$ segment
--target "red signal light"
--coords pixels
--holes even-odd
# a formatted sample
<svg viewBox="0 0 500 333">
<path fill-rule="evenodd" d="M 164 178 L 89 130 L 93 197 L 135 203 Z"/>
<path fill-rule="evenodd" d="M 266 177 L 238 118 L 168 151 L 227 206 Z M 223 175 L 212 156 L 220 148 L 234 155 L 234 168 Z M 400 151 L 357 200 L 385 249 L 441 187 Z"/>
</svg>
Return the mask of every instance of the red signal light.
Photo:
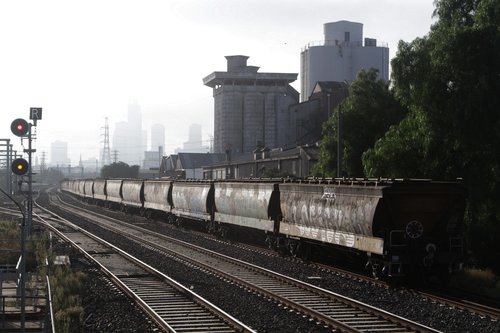
<svg viewBox="0 0 500 333">
<path fill-rule="evenodd" d="M 18 118 L 13 121 L 11 125 L 11 132 L 17 136 L 24 136 L 28 133 L 29 129 L 29 125 L 27 121 L 21 118 Z"/>
<path fill-rule="evenodd" d="M 24 159 L 22 158 L 18 158 L 13 161 L 11 165 L 11 169 L 14 174 L 20 176 L 25 175 L 28 171 L 29 167 L 29 163 Z"/>
</svg>

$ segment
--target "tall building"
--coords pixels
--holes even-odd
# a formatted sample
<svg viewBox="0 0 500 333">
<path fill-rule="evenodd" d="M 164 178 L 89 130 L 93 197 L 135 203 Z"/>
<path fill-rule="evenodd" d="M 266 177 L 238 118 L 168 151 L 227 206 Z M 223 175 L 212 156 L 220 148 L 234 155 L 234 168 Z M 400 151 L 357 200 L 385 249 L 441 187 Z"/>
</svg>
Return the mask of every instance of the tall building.
<svg viewBox="0 0 500 333">
<path fill-rule="evenodd" d="M 113 135 L 111 153 L 111 161 L 113 162 L 124 161 L 122 158 L 124 154 L 126 154 L 127 139 L 128 127 L 128 122 L 125 121 L 121 122 L 115 123 L 115 127 Z"/>
<path fill-rule="evenodd" d="M 162 158 L 164 154 L 165 136 L 165 127 L 160 124 L 153 124 L 151 131 L 151 147 L 149 151 L 144 151 L 144 157 L 143 161 L 142 168 L 146 170 L 158 170 L 161 163 Z"/>
<path fill-rule="evenodd" d="M 258 146 L 277 147 L 282 146 L 288 141 L 286 129 L 289 105 L 293 104 L 298 102 L 298 92 L 289 84 L 297 79 L 297 74 L 285 73 L 258 73 L 259 67 L 247 65 L 248 56 L 241 55 L 227 56 L 227 72 L 216 71 L 204 78 L 203 83 L 213 89 L 214 103 L 214 153 L 220 153 L 231 152 L 236 153 L 251 152 Z"/>
<path fill-rule="evenodd" d="M 114 160 L 114 156 L 117 156 L 117 161 L 122 161 L 130 165 L 140 165 L 143 158 L 143 153 L 146 149 L 146 138 L 142 129 L 142 117 L 139 104 L 136 102 L 131 102 L 128 107 L 128 118 L 126 122 L 122 122 L 116 123 L 113 139 L 113 146 L 111 150 L 112 160 Z"/>
<path fill-rule="evenodd" d="M 57 140 L 57 141 L 51 143 L 51 157 L 50 161 L 52 166 L 69 166 L 70 164 L 70 160 L 68 157 L 68 143 L 66 142 L 61 141 Z"/>
<path fill-rule="evenodd" d="M 386 43 L 381 43 L 372 38 L 363 38 L 363 24 L 355 22 L 343 21 L 337 21 L 324 24 L 324 41 L 320 42 L 313 42 L 308 44 L 301 53 L 301 100 L 305 101 L 309 99 L 317 82 L 324 81 L 331 81 L 351 83 L 356 77 L 360 70 L 374 68 L 378 70 L 379 78 L 386 80 L 389 78 L 389 50 Z"/>
<path fill-rule="evenodd" d="M 189 126 L 188 137 L 188 141 L 194 144 L 196 143 L 201 146 L 202 142 L 202 126 L 199 124 L 192 124 Z"/>
<path fill-rule="evenodd" d="M 158 151 L 160 146 L 162 151 L 164 151 L 165 143 L 165 128 L 163 125 L 159 124 L 153 124 L 151 130 L 151 150 L 154 151 Z"/>
<path fill-rule="evenodd" d="M 183 143 L 183 148 L 177 152 L 203 153 L 209 152 L 209 146 L 203 146 L 202 137 L 202 126 L 199 124 L 192 124 L 189 126 L 188 137 L 188 141 Z"/>
</svg>

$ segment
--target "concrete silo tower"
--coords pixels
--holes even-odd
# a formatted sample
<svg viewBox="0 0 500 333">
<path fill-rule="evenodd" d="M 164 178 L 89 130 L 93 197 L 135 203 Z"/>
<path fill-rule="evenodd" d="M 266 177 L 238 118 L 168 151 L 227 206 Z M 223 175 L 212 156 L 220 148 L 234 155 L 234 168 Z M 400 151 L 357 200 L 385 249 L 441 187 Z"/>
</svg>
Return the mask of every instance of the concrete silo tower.
<svg viewBox="0 0 500 333">
<path fill-rule="evenodd" d="M 356 77 L 358 72 L 363 69 L 367 70 L 373 68 L 378 70 L 379 78 L 386 80 L 389 78 L 389 50 L 386 43 L 379 43 L 376 39 L 368 38 L 363 38 L 363 24 L 355 22 L 343 21 L 337 21 L 324 24 L 324 41 L 310 43 L 305 47 L 301 53 L 301 100 L 304 101 L 308 100 L 316 83 L 324 81 L 331 81 L 351 83 Z"/>
<path fill-rule="evenodd" d="M 285 73 L 258 73 L 259 67 L 247 65 L 248 56 L 241 55 L 227 56 L 227 72 L 216 71 L 203 79 L 203 83 L 213 89 L 214 103 L 214 153 L 221 153 L 230 152 L 237 153 L 252 152 L 256 146 L 279 147 L 287 143 L 286 119 L 289 105 L 293 104 L 298 102 L 298 92 L 289 84 L 297 79 L 297 74 Z"/>
</svg>

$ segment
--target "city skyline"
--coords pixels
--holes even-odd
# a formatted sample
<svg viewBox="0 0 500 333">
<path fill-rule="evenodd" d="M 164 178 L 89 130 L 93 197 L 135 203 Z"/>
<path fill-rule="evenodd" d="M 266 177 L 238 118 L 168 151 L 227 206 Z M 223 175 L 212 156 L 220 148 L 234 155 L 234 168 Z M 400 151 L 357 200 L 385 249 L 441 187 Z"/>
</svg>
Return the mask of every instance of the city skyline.
<svg viewBox="0 0 500 333">
<path fill-rule="evenodd" d="M 151 1 L 146 4 L 133 1 L 86 2 L 78 5 L 60 1 L 50 0 L 45 2 L 27 1 L 0 4 L 0 30 L 10 32 L 0 35 L 0 41 L 5 51 L 0 56 L 0 87 L 3 93 L 0 103 L 1 138 L 10 138 L 9 125 L 14 118 L 28 118 L 29 107 L 43 107 L 44 114 L 36 129 L 36 143 L 37 155 L 50 152 L 50 143 L 59 140 L 68 142 L 68 151 L 73 165 L 77 164 L 81 155 L 84 160 L 93 157 L 100 158 L 102 128 L 107 116 L 110 124 L 110 136 L 114 133 L 114 124 L 126 119 L 127 104 L 132 100 L 137 100 L 143 112 L 143 128 L 150 128 L 155 122 L 164 125 L 166 134 L 165 153 L 171 153 L 187 141 L 188 126 L 194 122 L 202 125 L 203 140 L 208 140 L 213 133 L 213 95 L 201 81 L 207 73 L 223 70 L 226 66 L 224 56 L 245 54 L 261 67 L 260 72 L 300 73 L 300 52 L 308 43 L 323 39 L 321 30 L 324 23 L 345 20 L 364 23 L 364 36 L 374 36 L 380 41 L 388 43 L 391 59 L 396 54 L 398 40 L 411 41 L 428 33 L 432 22 L 433 1 L 380 1 L 375 4 L 369 1 L 357 1 L 349 3 L 333 0 L 329 2 L 315 0 L 305 3 L 298 1 L 213 2 L 195 1 Z M 300 92 L 299 81 L 291 84 Z M 21 149 L 19 140 L 13 140 L 17 149 Z"/>
<path fill-rule="evenodd" d="M 130 139 L 137 139 L 137 135 L 130 135 L 135 129 L 129 125 L 133 122 L 129 117 L 128 121 L 118 122 L 115 126 L 119 130 L 111 135 L 113 144 L 110 145 L 111 164 L 115 160 L 124 162 L 130 165 L 142 165 L 145 159 L 145 154 L 157 153 L 164 153 L 165 141 L 165 127 L 161 124 L 153 124 L 149 130 L 142 128 L 136 128 L 135 130 L 140 130 L 141 136 L 142 144 L 133 146 L 131 151 L 127 145 L 134 144 Z M 99 159 L 95 155 L 83 160 L 81 154 L 78 161 L 68 159 L 68 142 L 59 140 L 52 142 L 49 152 L 51 157 L 46 165 L 50 167 L 58 166 L 79 165 L 81 161 L 92 164 L 93 168 Z M 208 152 L 210 146 L 203 144 L 207 141 L 202 139 L 201 125 L 196 123 L 191 123 L 187 133 L 188 139 L 181 147 L 177 147 L 173 153 L 184 152 Z M 135 120 L 141 118 L 140 114 L 134 114 Z M 34 165 L 38 165 L 41 163 L 36 160 Z M 105 143 L 101 140 L 101 149 Z M 101 151 L 99 156 L 103 155 Z M 149 140 L 146 140 L 149 136 Z"/>
</svg>

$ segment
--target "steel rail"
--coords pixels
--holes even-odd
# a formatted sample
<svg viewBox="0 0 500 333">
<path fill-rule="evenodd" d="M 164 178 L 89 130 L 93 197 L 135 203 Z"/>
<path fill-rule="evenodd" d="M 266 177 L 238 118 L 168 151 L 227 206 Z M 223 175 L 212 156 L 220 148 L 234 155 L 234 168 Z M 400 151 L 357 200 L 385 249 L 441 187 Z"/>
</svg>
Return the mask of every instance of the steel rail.
<svg viewBox="0 0 500 333">
<path fill-rule="evenodd" d="M 453 299 L 448 296 L 447 297 L 439 296 L 435 292 L 429 291 L 411 290 L 411 292 L 435 302 L 439 302 L 440 304 L 444 304 L 451 307 L 462 309 L 475 313 L 481 316 L 485 316 L 498 321 L 500 318 L 500 309 L 481 304 L 476 303 L 472 301 L 457 298 Z"/>
<path fill-rule="evenodd" d="M 161 278 L 163 286 L 154 285 L 151 278 L 147 277 L 145 282 L 132 278 L 124 276 L 120 277 L 115 274 L 103 264 L 101 263 L 80 245 L 55 227 L 45 221 L 41 223 L 76 248 L 99 267 L 101 271 L 142 309 L 161 327 L 168 332 L 175 332 L 182 331 L 188 324 L 193 327 L 197 324 L 186 319 L 183 322 L 169 323 L 168 313 L 161 314 L 148 303 L 147 296 L 151 296 L 151 291 L 164 290 L 166 285 L 177 292 L 176 303 L 180 303 L 178 299 L 181 294 L 184 298 L 186 303 L 190 303 L 197 304 L 197 310 L 191 304 L 187 305 L 191 313 L 205 311 L 206 315 L 199 315 L 198 318 L 210 316 L 219 319 L 218 324 L 212 324 L 213 331 L 208 324 L 198 324 L 206 327 L 197 327 L 207 332 L 255 332 L 251 328 L 242 323 L 224 311 L 215 306 L 207 300 L 196 294 L 157 270 L 132 256 L 124 251 L 66 220 L 44 208 L 38 205 L 38 207 L 55 216 L 59 219 L 58 223 L 63 223 L 71 228 L 75 231 L 89 238 L 110 249 L 109 253 L 115 252 L 146 271 L 150 275 Z M 144 289 L 144 285 L 149 289 L 141 295 L 131 289 Z M 157 297 L 153 302 L 158 302 Z M 190 317 L 185 313 L 184 317 Z"/>
<path fill-rule="evenodd" d="M 146 243 L 150 247 L 169 253 L 176 257 L 215 273 L 223 277 L 275 300 L 330 326 L 345 332 L 370 332 L 370 328 L 377 326 L 379 331 L 399 330 L 401 332 L 439 332 L 431 328 L 408 320 L 385 311 L 332 292 L 251 264 L 245 263 L 236 259 L 169 237 L 114 219 L 104 215 L 73 206 L 83 211 L 80 216 L 92 220 L 96 223 L 95 218 L 104 219 L 116 224 L 116 227 L 108 225 L 104 227 L 134 240 L 142 244 Z M 216 268 L 219 263 L 212 260 L 196 259 L 187 255 L 187 248 L 236 266 L 236 268 Z M 183 250 L 173 250 L 158 244 L 158 239 L 168 240 L 168 246 L 172 246 L 174 243 L 184 247 Z M 137 235 L 126 233 L 123 227 L 125 226 L 141 232 Z M 155 240 L 150 240 L 143 238 L 145 234 L 158 238 Z M 270 278 L 259 281 L 255 276 Z M 302 295 L 305 291 L 308 295 Z"/>
</svg>

